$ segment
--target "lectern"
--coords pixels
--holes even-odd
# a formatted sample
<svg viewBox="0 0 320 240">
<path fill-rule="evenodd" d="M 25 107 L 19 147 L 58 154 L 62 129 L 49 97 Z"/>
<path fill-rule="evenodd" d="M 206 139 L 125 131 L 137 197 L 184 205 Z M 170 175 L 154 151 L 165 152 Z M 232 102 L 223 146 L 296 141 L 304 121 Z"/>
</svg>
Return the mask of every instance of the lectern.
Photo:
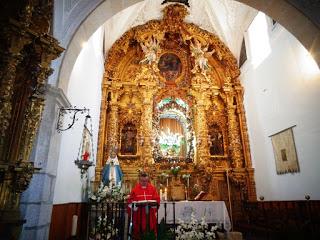
<svg viewBox="0 0 320 240">
<path fill-rule="evenodd" d="M 128 240 L 139 238 L 143 233 L 151 231 L 157 232 L 157 214 L 158 204 L 156 200 L 144 200 L 142 201 L 136 201 L 132 202 L 131 206 L 130 215 L 129 227 L 128 236 Z"/>
</svg>

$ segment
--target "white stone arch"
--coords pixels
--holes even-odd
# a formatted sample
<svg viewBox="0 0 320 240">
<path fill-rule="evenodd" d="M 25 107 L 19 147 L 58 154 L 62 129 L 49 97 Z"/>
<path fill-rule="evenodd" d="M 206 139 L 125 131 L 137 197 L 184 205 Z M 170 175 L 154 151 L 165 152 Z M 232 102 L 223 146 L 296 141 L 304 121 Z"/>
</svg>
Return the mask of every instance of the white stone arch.
<svg viewBox="0 0 320 240">
<path fill-rule="evenodd" d="M 74 34 L 69 39 L 65 39 L 64 45 L 67 47 L 61 59 L 57 60 L 57 62 L 53 65 L 56 71 L 56 75 L 52 76 L 50 83 L 60 88 L 67 93 L 68 85 L 71 72 L 78 56 L 81 51 L 82 47 L 82 43 L 87 41 L 95 31 L 109 19 L 117 13 L 141 1 L 141 0 L 122 1 L 116 0 L 107 0 L 99 2 L 101 3 L 91 12 L 86 14 L 80 13 L 83 18 L 79 23 L 80 24 L 76 27 L 71 28 L 67 31 L 74 31 Z M 91 3 L 96 5 L 96 0 Z"/>
</svg>

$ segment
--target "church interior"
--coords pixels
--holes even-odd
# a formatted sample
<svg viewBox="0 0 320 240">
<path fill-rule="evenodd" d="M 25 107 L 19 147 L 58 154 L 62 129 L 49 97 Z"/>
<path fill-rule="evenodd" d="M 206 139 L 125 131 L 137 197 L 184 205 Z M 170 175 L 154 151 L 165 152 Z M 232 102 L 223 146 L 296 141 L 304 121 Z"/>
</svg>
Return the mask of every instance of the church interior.
<svg viewBox="0 0 320 240">
<path fill-rule="evenodd" d="M 195 215 L 200 224 L 201 217 L 218 227 L 219 239 L 318 239 L 320 235 L 320 203 L 319 176 L 320 114 L 318 105 L 320 93 L 320 36 L 319 1 L 215 0 L 31 0 L 1 2 L 0 69 L 0 239 L 131 239 L 130 224 L 132 220 L 126 209 L 127 201 L 143 172 L 159 194 L 158 218 L 163 217 L 173 236 L 165 236 L 158 230 L 158 239 L 188 239 L 177 235 L 176 219 Z M 206 236 L 194 239 L 209 239 L 209 229 Z"/>
</svg>

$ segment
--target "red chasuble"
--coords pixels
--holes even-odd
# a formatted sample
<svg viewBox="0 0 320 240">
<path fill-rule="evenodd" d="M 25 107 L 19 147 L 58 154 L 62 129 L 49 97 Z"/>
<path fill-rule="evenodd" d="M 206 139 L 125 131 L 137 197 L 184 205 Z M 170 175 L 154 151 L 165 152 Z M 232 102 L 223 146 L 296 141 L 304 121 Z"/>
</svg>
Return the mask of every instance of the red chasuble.
<svg viewBox="0 0 320 240">
<path fill-rule="evenodd" d="M 134 239 L 140 239 L 141 234 L 147 230 L 147 220 L 148 216 L 147 212 L 149 208 L 149 230 L 156 233 L 157 227 L 157 208 L 156 203 L 159 207 L 160 202 L 160 198 L 157 192 L 155 187 L 149 183 L 144 189 L 139 182 L 131 192 L 128 200 L 129 206 L 129 219 L 131 216 L 131 210 L 133 210 L 132 215 L 133 232 Z M 147 202 L 155 199 L 155 202 L 151 202 L 147 203 Z M 131 206 L 130 204 L 134 202 Z"/>
</svg>

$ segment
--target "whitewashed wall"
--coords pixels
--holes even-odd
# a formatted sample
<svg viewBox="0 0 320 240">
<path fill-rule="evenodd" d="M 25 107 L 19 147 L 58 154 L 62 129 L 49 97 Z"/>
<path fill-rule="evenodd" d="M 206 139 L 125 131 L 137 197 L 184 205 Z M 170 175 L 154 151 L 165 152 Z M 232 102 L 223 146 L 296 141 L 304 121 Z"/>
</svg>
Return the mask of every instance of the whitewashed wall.
<svg viewBox="0 0 320 240">
<path fill-rule="evenodd" d="M 69 83 L 67 95 L 72 105 L 78 108 L 86 108 L 90 109 L 90 114 L 92 119 L 93 129 L 93 135 L 95 151 L 95 157 L 96 155 L 96 151 L 100 112 L 101 90 L 101 85 L 104 69 L 104 60 L 102 54 L 102 31 L 100 27 L 91 37 L 79 55 L 72 71 Z M 55 187 L 54 198 L 53 202 L 56 204 L 72 202 L 81 202 L 82 198 L 81 194 L 82 184 L 80 175 L 80 171 L 74 163 L 77 158 L 80 145 L 81 138 L 85 117 L 85 115 L 77 115 L 79 119 L 75 124 L 73 128 L 61 133 L 62 137 L 60 154 L 58 166 L 58 172 Z M 90 173 L 90 179 L 94 174 L 94 170 L 91 166 Z M 68 116 L 64 117 L 68 122 Z"/>
<path fill-rule="evenodd" d="M 320 199 L 320 158 L 320 70 L 308 58 L 308 53 L 297 40 L 280 25 L 276 25 L 273 31 L 269 29 L 271 52 L 256 68 L 248 59 L 242 68 L 241 81 L 245 89 L 245 105 L 253 165 L 255 169 L 255 176 L 257 192 L 257 197 L 264 196 L 264 200 L 299 200 L 304 199 L 306 194 L 310 195 L 312 199 Z M 293 129 L 300 168 L 300 173 L 277 175 L 270 135 L 294 125 L 297 125 Z M 250 54 L 250 42 L 248 48 Z"/>
</svg>

